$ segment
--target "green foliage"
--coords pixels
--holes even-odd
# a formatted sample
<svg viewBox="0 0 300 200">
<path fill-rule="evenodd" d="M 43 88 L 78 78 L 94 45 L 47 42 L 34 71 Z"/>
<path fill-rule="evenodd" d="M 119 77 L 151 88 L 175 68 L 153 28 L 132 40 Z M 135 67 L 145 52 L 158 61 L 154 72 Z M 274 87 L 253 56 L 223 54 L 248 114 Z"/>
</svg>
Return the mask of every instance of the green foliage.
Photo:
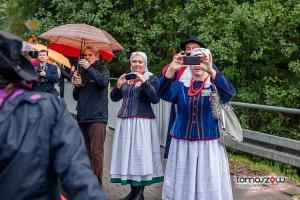
<svg viewBox="0 0 300 200">
<path fill-rule="evenodd" d="M 213 54 L 214 62 L 236 87 L 238 92 L 236 101 L 296 108 L 300 108 L 300 51 L 299 47 L 300 41 L 300 2 L 296 0 L 260 0 L 256 1 L 234 0 L 225 1 L 217 0 L 167 0 L 163 1 L 151 0 L 116 0 L 112 1 L 106 0 L 88 0 L 84 1 L 72 0 L 30 0 L 7 0 L 6 4 L 8 13 L 7 24 L 8 29 L 21 34 L 25 33 L 23 22 L 30 17 L 37 17 L 40 23 L 39 28 L 33 33 L 37 35 L 58 25 L 69 23 L 86 23 L 106 30 L 122 44 L 126 50 L 120 57 L 109 62 L 108 66 L 112 72 L 112 77 L 118 76 L 126 71 L 129 67 L 128 57 L 130 52 L 138 50 L 144 51 L 148 56 L 150 70 L 159 75 L 161 68 L 167 64 L 176 52 L 180 51 L 179 44 L 190 35 L 197 35 L 208 45 Z M 300 119 L 296 116 L 241 109 L 237 109 L 243 127 L 272 134 L 298 139 L 300 134 Z"/>
<path fill-rule="evenodd" d="M 235 101 L 295 108 L 300 108 L 300 4 L 299 0 L 259 0 L 255 1 L 237 0 L 222 1 L 218 0 L 120 0 L 87 0 L 83 1 L 75 0 L 2 0 L 0 8 L 0 27 L 23 36 L 33 34 L 25 28 L 24 22 L 32 17 L 39 18 L 39 28 L 32 33 L 37 35 L 59 25 L 69 23 L 86 23 L 105 30 L 111 34 L 125 48 L 126 52 L 117 52 L 118 57 L 107 63 L 113 77 L 117 77 L 129 69 L 129 53 L 138 50 L 144 51 L 148 56 L 149 70 L 157 74 L 169 62 L 175 53 L 180 51 L 179 46 L 189 35 L 197 35 L 207 44 L 213 54 L 214 62 L 236 87 L 238 92 Z M 249 129 L 294 139 L 300 140 L 300 116 L 238 108 L 237 112 L 243 127 Z M 285 165 L 281 165 L 289 173 L 295 171 Z"/>
<path fill-rule="evenodd" d="M 5 1 L 4 0 L 0 0 L 0 30 L 4 30 L 6 28 L 5 24 L 7 16 L 6 5 Z"/>
</svg>

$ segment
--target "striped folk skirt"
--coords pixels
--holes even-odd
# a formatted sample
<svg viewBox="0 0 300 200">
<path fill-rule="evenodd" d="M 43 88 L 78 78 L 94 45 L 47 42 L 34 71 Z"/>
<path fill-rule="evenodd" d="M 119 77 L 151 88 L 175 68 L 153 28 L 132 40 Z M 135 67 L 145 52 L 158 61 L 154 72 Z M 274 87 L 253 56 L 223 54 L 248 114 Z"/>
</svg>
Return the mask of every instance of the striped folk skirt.
<svg viewBox="0 0 300 200">
<path fill-rule="evenodd" d="M 165 174 L 165 181 L 164 179 L 162 198 L 164 200 L 184 200 L 182 199 L 191 200 L 233 200 L 232 192 L 228 159 L 224 146 L 218 142 L 218 140 L 191 141 L 172 138 Z"/>
<path fill-rule="evenodd" d="M 124 119 L 118 118 L 115 131 L 112 150 L 112 156 L 110 173 L 111 177 L 111 182 L 116 183 L 120 183 L 123 185 L 129 184 L 135 186 L 144 186 L 163 181 L 163 170 L 161 160 L 160 146 L 157 123 L 155 119 L 133 118 L 126 118 Z"/>
</svg>

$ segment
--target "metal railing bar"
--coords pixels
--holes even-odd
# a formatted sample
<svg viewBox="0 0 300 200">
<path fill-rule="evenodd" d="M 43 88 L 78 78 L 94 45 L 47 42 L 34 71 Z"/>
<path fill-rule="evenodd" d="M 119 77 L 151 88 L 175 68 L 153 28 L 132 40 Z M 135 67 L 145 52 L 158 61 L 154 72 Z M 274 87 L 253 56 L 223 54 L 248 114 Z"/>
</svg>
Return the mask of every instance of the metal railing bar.
<svg viewBox="0 0 300 200">
<path fill-rule="evenodd" d="M 290 108 L 283 107 L 271 106 L 266 105 L 254 104 L 238 102 L 231 102 L 230 101 L 231 105 L 240 107 L 245 108 L 249 108 L 261 110 L 266 110 L 270 111 L 281 112 L 291 114 L 300 114 L 300 109 Z"/>
<path fill-rule="evenodd" d="M 300 151 L 300 141 L 290 139 L 272 135 L 254 131 L 243 129 L 243 132 L 244 138 L 248 138 L 249 139 L 266 143 L 283 147 L 290 149 L 297 150 L 295 151 Z"/>
<path fill-rule="evenodd" d="M 253 144 L 243 143 L 237 143 L 239 144 L 235 144 L 232 148 L 233 148 L 237 150 L 255 155 L 261 156 L 269 159 L 278 161 L 283 163 L 287 163 L 297 167 L 300 168 L 300 157 L 296 155 L 293 155 L 282 152 L 277 152 L 279 151 L 269 149 L 259 146 Z"/>
</svg>

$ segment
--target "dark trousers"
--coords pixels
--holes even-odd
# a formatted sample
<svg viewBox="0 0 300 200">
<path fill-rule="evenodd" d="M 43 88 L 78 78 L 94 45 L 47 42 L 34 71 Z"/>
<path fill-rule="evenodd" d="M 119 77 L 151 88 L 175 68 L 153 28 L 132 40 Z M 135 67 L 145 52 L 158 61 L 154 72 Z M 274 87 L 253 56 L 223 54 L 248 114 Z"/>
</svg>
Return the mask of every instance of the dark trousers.
<svg viewBox="0 0 300 200">
<path fill-rule="evenodd" d="M 86 146 L 90 159 L 92 168 L 96 176 L 98 177 L 99 183 L 102 183 L 103 166 L 104 152 L 104 145 L 106 134 L 106 123 L 79 123 L 79 126 L 83 134 L 85 141 Z"/>
</svg>

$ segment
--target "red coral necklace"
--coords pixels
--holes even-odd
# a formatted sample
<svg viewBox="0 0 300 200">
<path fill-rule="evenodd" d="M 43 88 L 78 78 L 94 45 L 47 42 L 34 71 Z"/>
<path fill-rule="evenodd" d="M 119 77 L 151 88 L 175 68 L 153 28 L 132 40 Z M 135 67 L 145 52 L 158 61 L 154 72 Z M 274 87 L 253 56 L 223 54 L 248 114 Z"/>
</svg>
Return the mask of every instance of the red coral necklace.
<svg viewBox="0 0 300 200">
<path fill-rule="evenodd" d="M 200 88 L 195 89 L 194 86 L 194 85 L 196 81 L 197 80 L 191 79 L 191 81 L 188 92 L 188 96 L 194 96 L 201 92 L 204 86 L 206 81 L 207 81 L 208 77 L 209 76 L 207 76 L 202 83 L 200 87 Z"/>
</svg>

